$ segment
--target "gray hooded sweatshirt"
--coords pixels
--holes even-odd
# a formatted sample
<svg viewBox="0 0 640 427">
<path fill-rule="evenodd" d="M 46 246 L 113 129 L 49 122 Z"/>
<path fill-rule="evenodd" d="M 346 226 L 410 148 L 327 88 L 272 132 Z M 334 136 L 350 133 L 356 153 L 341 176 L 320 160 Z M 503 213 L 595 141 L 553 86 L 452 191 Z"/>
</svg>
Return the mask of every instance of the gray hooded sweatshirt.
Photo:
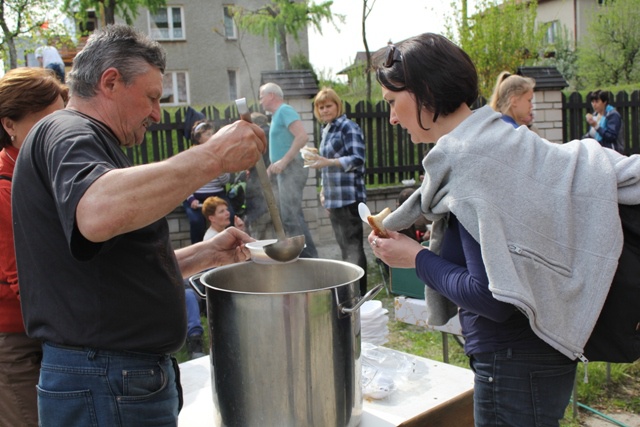
<svg viewBox="0 0 640 427">
<path fill-rule="evenodd" d="M 384 220 L 384 226 L 392 231 L 408 228 L 421 214 L 434 221 L 431 249 L 438 253 L 448 213 L 452 212 L 480 245 L 491 291 L 496 299 L 513 304 L 526 314 L 535 334 L 572 360 L 580 357 L 605 301 L 622 248 L 623 238 L 617 204 L 640 204 L 640 156 L 625 157 L 612 150 L 602 148 L 596 140 L 573 141 L 561 145 L 548 142 L 524 127 L 516 129 L 501 120 L 500 115 L 487 106 L 474 112 L 450 133 L 440 138 L 424 159 L 425 177 L 420 189 Z M 443 296 L 427 287 L 428 324 L 443 325 L 457 312 L 455 306 Z"/>
</svg>

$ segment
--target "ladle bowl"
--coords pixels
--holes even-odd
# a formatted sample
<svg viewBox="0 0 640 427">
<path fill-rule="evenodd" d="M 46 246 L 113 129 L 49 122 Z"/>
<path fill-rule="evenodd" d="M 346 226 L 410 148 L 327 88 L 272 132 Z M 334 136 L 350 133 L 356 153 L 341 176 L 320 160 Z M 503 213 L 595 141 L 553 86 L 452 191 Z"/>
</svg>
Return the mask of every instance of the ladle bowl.
<svg viewBox="0 0 640 427">
<path fill-rule="evenodd" d="M 274 243 L 264 246 L 264 251 L 266 255 L 276 261 L 283 262 L 291 261 L 299 257 L 305 246 L 305 240 L 304 235 L 300 235 L 288 238 L 285 235 L 281 219 L 280 214 L 262 156 L 260 156 L 258 161 L 255 166 L 268 208 L 274 227 L 278 241 Z M 235 101 L 238 111 L 242 120 L 252 122 L 250 113 L 246 102 L 246 98 L 240 98 Z"/>
</svg>

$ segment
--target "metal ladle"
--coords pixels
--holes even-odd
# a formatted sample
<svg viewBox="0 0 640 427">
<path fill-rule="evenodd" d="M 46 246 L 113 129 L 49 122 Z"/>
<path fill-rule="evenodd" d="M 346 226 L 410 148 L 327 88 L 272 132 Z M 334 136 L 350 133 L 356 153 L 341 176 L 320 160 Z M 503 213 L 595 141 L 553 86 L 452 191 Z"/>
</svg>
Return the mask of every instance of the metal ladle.
<svg viewBox="0 0 640 427">
<path fill-rule="evenodd" d="M 255 166 L 271 218 L 273 222 L 277 238 L 277 242 L 264 246 L 264 251 L 270 258 L 280 262 L 286 262 L 291 261 L 297 258 L 305 247 L 305 239 L 304 235 L 300 235 L 289 238 L 286 237 L 282 223 L 280 214 L 273 191 L 262 156 L 260 156 L 258 161 Z M 250 113 L 246 102 L 246 98 L 240 98 L 235 101 L 238 111 L 242 120 L 252 122 Z"/>
</svg>

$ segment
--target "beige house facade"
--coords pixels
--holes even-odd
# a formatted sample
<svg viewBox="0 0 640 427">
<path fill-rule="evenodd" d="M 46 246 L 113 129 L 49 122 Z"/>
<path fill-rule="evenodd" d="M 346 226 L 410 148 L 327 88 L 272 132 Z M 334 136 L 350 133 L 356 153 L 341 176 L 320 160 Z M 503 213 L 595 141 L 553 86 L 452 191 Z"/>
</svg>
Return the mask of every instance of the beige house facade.
<svg viewBox="0 0 640 427">
<path fill-rule="evenodd" d="M 235 5 L 255 11 L 269 2 L 265 0 L 183 0 L 179 2 L 168 0 L 166 5 L 153 15 L 146 9 L 141 8 L 134 26 L 160 42 L 167 52 L 167 65 L 164 84 L 165 90 L 162 101 L 162 107 L 190 105 L 195 107 L 228 104 L 238 97 L 245 97 L 252 103 L 257 100 L 261 73 L 267 70 L 278 70 L 282 68 L 278 47 L 270 42 L 266 37 L 253 35 L 238 29 L 231 18 L 230 7 Z M 308 38 L 305 30 L 299 36 L 298 42 L 289 36 L 287 41 L 289 58 L 301 53 L 308 58 Z"/>
<path fill-rule="evenodd" d="M 547 35 L 547 40 L 553 44 L 554 38 L 558 36 L 562 27 L 565 27 L 568 32 L 568 36 L 575 46 L 577 42 L 581 40 L 586 36 L 590 19 L 594 11 L 601 6 L 602 0 L 538 0 L 537 15 L 537 21 L 539 25 L 547 25 L 548 30 Z"/>
</svg>

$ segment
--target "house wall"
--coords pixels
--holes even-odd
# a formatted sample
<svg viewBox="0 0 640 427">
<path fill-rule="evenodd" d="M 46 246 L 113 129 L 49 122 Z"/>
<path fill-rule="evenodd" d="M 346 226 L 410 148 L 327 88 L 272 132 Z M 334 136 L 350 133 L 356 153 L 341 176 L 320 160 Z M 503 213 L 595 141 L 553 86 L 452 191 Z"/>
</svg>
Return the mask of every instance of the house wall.
<svg viewBox="0 0 640 427">
<path fill-rule="evenodd" d="M 536 19 L 538 23 L 544 23 L 551 22 L 556 20 L 566 27 L 573 42 L 583 40 L 587 33 L 590 17 L 594 9 L 598 7 L 598 0 L 538 0 L 537 17 Z"/>
<path fill-rule="evenodd" d="M 160 41 L 167 53 L 167 71 L 187 71 L 188 77 L 190 105 L 201 106 L 216 104 L 228 104 L 231 100 L 229 94 L 229 83 L 227 71 L 232 68 L 238 72 L 238 96 L 257 100 L 261 71 L 276 69 L 275 47 L 264 37 L 252 35 L 238 31 L 238 39 L 227 39 L 216 33 L 216 29 L 223 33 L 224 28 L 223 5 L 234 4 L 250 9 L 256 9 L 265 4 L 265 0 L 237 0 L 233 1 L 211 0 L 185 0 L 178 3 L 168 0 L 166 6 L 182 7 L 184 12 L 184 24 L 185 40 L 169 41 Z M 308 57 L 308 39 L 306 31 L 300 34 L 298 43 L 291 36 L 288 41 L 289 57 L 302 53 Z M 149 15 L 147 9 L 141 9 L 134 26 L 147 34 L 149 31 Z"/>
</svg>

